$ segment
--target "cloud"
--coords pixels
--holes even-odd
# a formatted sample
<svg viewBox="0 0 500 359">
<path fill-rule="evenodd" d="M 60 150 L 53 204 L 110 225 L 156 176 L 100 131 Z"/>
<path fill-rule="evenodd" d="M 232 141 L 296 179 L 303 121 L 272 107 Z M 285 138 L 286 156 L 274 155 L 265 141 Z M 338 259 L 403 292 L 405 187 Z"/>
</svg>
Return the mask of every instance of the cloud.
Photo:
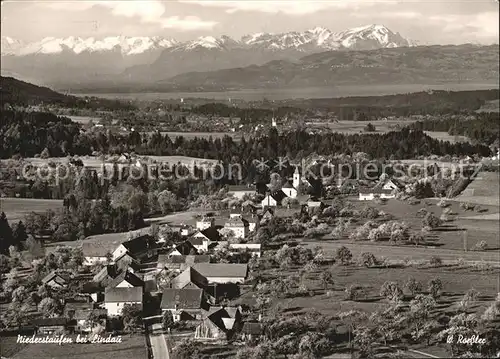
<svg viewBox="0 0 500 359">
<path fill-rule="evenodd" d="M 84 11 L 92 8 L 96 6 L 104 7 L 110 9 L 112 14 L 116 16 L 121 16 L 131 18 L 135 17 L 139 18 L 141 22 L 157 24 L 164 28 L 170 28 L 187 31 L 192 30 L 207 29 L 211 29 L 219 23 L 212 21 L 206 21 L 194 16 L 178 17 L 180 16 L 163 17 L 167 11 L 163 2 L 156 0 L 145 0 L 141 1 L 92 1 L 70 2 L 63 1 L 45 2 L 41 5 L 54 10 L 75 11 Z"/>
<path fill-rule="evenodd" d="M 226 9 L 226 13 L 233 13 L 241 11 L 254 11 L 268 13 L 282 13 L 290 15 L 303 15 L 316 13 L 320 11 L 332 8 L 343 9 L 357 9 L 361 7 L 368 7 L 383 3 L 384 4 L 397 4 L 397 0 L 343 0 L 321 1 L 307 0 L 261 1 L 250 0 L 240 1 L 210 0 L 180 0 L 181 3 L 195 4 L 208 7 L 216 7 Z"/>
<path fill-rule="evenodd" d="M 371 12 L 367 13 L 357 12 L 352 15 L 359 18 L 372 18 L 375 16 L 382 18 L 393 19 L 419 19 L 423 17 L 424 16 L 420 13 L 412 11 L 383 11 L 375 14 L 375 15 Z"/>
<path fill-rule="evenodd" d="M 486 39 L 490 39 L 497 42 L 499 34 L 499 20 L 497 12 L 485 12 L 472 15 L 438 15 L 430 16 L 429 20 L 442 25 L 442 30 L 445 32 L 461 32 L 481 38 L 481 40 Z"/>
</svg>

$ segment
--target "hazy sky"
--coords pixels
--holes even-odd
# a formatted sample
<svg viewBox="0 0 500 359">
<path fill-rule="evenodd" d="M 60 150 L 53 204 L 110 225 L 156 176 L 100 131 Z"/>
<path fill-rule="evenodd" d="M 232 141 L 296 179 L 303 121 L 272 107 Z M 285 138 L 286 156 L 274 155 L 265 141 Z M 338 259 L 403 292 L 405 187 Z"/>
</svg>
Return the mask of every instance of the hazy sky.
<svg viewBox="0 0 500 359">
<path fill-rule="evenodd" d="M 227 35 L 237 38 L 249 33 L 270 32 L 301 31 L 318 26 L 326 27 L 333 31 L 340 31 L 348 28 L 375 23 L 384 25 L 405 37 L 418 41 L 422 44 L 498 43 L 499 31 L 499 5 L 495 0 L 409 1 L 346 0 L 318 1 L 309 0 L 279 1 L 170 0 L 120 1 L 32 1 L 22 0 L 18 1 L 3 1 L 1 12 L 1 34 L 25 41 L 36 41 L 46 37 L 60 37 L 75 36 L 99 38 L 118 35 L 141 36 L 157 35 L 185 40 L 208 35 L 216 36 Z"/>
</svg>

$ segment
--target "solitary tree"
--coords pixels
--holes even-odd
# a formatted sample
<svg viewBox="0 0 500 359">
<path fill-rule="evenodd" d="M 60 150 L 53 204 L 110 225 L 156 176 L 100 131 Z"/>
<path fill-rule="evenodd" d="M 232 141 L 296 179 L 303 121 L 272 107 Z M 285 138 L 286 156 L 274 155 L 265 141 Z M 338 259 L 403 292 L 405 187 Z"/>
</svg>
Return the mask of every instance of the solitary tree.
<svg viewBox="0 0 500 359">
<path fill-rule="evenodd" d="M 430 294 L 431 294 L 433 298 L 437 298 L 441 295 L 441 291 L 443 288 L 443 286 L 441 280 L 438 278 L 433 278 L 435 279 L 431 279 L 428 284 L 428 290 Z"/>
<path fill-rule="evenodd" d="M 416 280 L 415 278 L 411 277 L 405 282 L 404 287 L 413 297 L 416 294 L 421 292 L 422 290 L 422 283 Z"/>
<path fill-rule="evenodd" d="M 170 310 L 166 310 L 163 315 L 162 319 L 162 323 L 163 329 L 169 329 L 173 327 L 174 323 L 174 319 L 171 311 Z"/>
<path fill-rule="evenodd" d="M 321 273 L 320 277 L 324 287 L 325 291 L 327 290 L 329 285 L 332 285 L 333 287 L 334 281 L 334 277 L 331 271 L 330 270 L 326 270 Z"/>
<path fill-rule="evenodd" d="M 339 248 L 338 247 L 336 254 L 336 259 L 343 265 L 347 265 L 351 262 L 352 258 L 353 257 L 351 252 L 347 247 L 343 246 Z"/>
<path fill-rule="evenodd" d="M 384 297 L 385 297 L 391 301 L 396 302 L 403 298 L 403 292 L 396 282 L 392 282 L 386 281 L 382 286 L 380 291 L 380 295 Z"/>
</svg>

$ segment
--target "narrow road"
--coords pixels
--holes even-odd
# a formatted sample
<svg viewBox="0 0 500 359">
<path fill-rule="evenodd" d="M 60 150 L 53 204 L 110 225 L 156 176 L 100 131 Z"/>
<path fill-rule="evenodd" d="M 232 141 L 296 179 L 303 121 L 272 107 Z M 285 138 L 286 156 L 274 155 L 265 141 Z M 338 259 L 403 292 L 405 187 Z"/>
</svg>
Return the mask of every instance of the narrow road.
<svg viewBox="0 0 500 359">
<path fill-rule="evenodd" d="M 154 359 L 170 359 L 169 352 L 166 339 L 162 331 L 162 325 L 158 323 L 151 325 L 151 330 L 149 334 Z"/>
</svg>

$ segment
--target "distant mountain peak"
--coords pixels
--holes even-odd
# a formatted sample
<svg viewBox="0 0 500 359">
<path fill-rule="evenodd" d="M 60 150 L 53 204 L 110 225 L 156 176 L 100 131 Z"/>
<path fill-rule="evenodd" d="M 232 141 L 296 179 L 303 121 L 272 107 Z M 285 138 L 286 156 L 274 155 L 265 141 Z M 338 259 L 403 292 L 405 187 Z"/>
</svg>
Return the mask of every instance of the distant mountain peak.
<svg viewBox="0 0 500 359">
<path fill-rule="evenodd" d="M 2 37 L 2 55 L 13 55 L 48 54 L 56 54 L 61 53 L 66 50 L 78 54 L 85 52 L 96 52 L 109 51 L 118 49 L 123 55 L 130 55 L 139 54 L 148 51 L 168 48 L 177 44 L 177 40 L 163 38 L 158 36 L 150 37 L 109 36 L 101 39 L 96 39 L 93 37 L 84 38 L 75 36 L 69 36 L 64 38 L 46 37 L 38 41 L 26 44 L 16 43 L 14 39 L 7 37 Z"/>
</svg>

